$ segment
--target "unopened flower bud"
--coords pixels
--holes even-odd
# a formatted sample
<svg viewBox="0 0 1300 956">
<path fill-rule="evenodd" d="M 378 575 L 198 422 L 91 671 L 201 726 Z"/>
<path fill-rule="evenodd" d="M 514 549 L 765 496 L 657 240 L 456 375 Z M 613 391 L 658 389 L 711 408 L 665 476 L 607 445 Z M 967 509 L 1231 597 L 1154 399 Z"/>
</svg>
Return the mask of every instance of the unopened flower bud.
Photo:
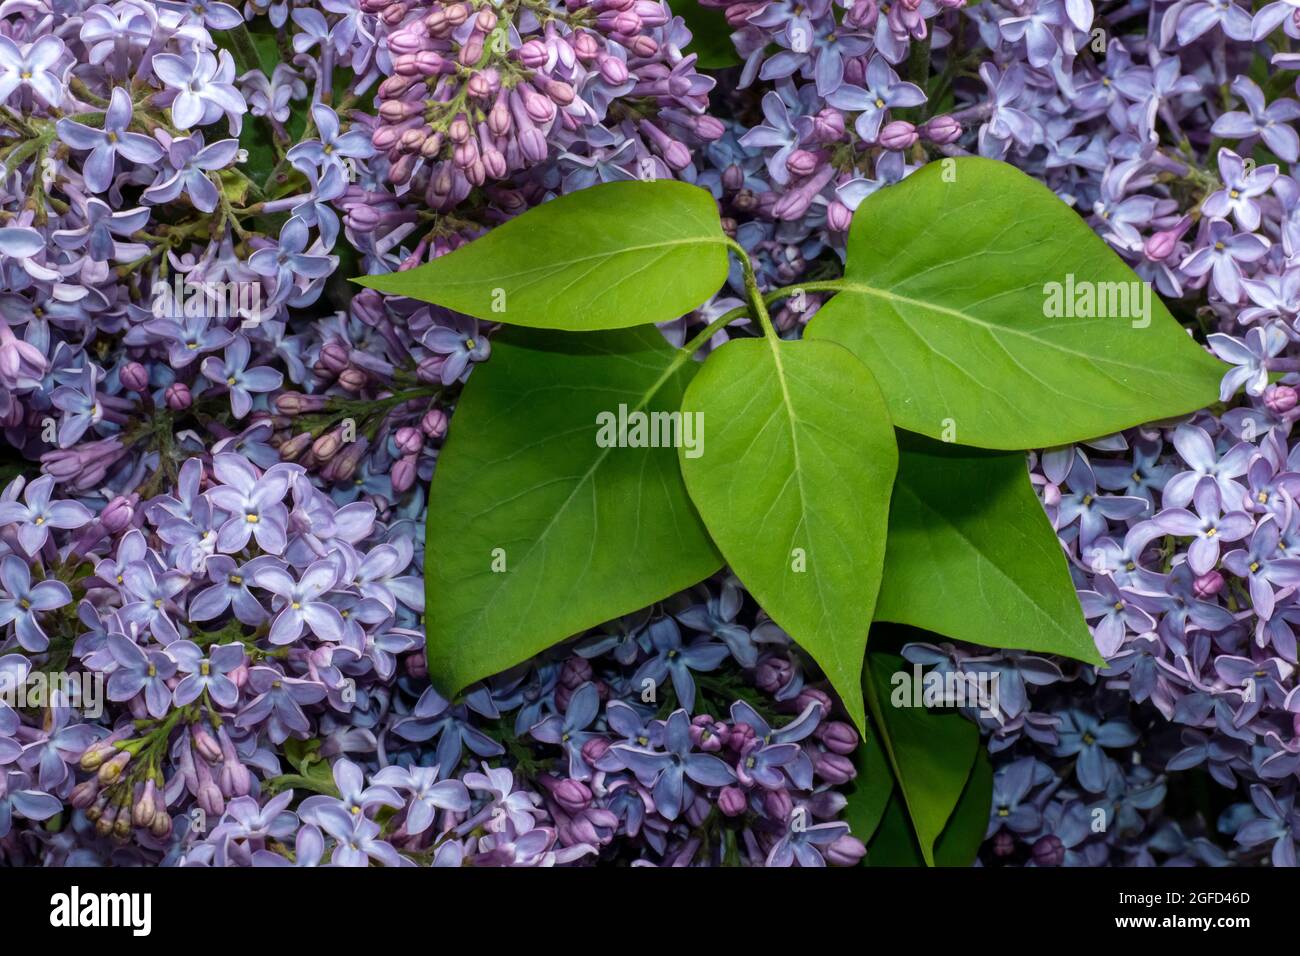
<svg viewBox="0 0 1300 956">
<path fill-rule="evenodd" d="M 866 856 L 866 846 L 857 838 L 847 834 L 832 842 L 823 853 L 827 862 L 836 866 L 855 866 Z"/>
<path fill-rule="evenodd" d="M 1264 405 L 1275 414 L 1283 414 L 1295 408 L 1300 395 L 1295 388 L 1281 384 L 1268 386 L 1264 393 Z"/>
<path fill-rule="evenodd" d="M 122 750 L 98 768 L 98 778 L 101 785 L 107 785 L 117 781 L 131 760 L 131 755 L 128 751 Z"/>
<path fill-rule="evenodd" d="M 1195 578 L 1193 585 L 1193 592 L 1199 600 L 1207 600 L 1221 592 L 1225 584 L 1225 580 L 1222 574 L 1217 570 L 1212 570 Z"/>
<path fill-rule="evenodd" d="M 722 788 L 719 793 L 717 802 L 718 808 L 725 816 L 736 817 L 745 811 L 747 804 L 747 798 L 745 793 L 741 788 L 729 785 Z"/>
<path fill-rule="evenodd" d="M 173 411 L 182 411 L 188 409 L 192 403 L 192 397 L 188 386 L 183 383 L 175 382 L 166 388 L 164 395 L 168 408 Z"/>
<path fill-rule="evenodd" d="M 1060 838 L 1054 834 L 1049 834 L 1038 839 L 1034 844 L 1032 850 L 1033 859 L 1036 865 L 1046 867 L 1058 867 L 1065 861 L 1065 848 Z"/>
<path fill-rule="evenodd" d="M 889 150 L 902 150 L 908 148 L 917 142 L 918 136 L 915 126 L 907 121 L 898 120 L 886 124 L 879 134 L 879 144 Z"/>
<path fill-rule="evenodd" d="M 948 145 L 958 140 L 962 132 L 961 123 L 949 115 L 940 115 L 932 118 L 922 125 L 919 132 L 924 139 L 937 145 Z"/>
<path fill-rule="evenodd" d="M 130 525 L 134 515 L 133 499 L 118 495 L 111 500 L 101 513 L 100 519 L 105 529 L 114 534 L 120 533 Z"/>
<path fill-rule="evenodd" d="M 859 738 L 855 729 L 850 725 L 841 721 L 829 721 L 819 726 L 816 733 L 823 745 L 836 754 L 847 755 L 852 754 L 856 749 L 859 743 Z"/>
<path fill-rule="evenodd" d="M 421 419 L 420 428 L 424 435 L 432 439 L 439 439 L 445 436 L 447 430 L 448 418 L 444 410 L 437 408 L 432 408 Z"/>
<path fill-rule="evenodd" d="M 131 362 L 122 367 L 119 377 L 124 388 L 134 392 L 143 393 L 149 388 L 149 377 L 147 369 L 139 362 Z"/>
</svg>

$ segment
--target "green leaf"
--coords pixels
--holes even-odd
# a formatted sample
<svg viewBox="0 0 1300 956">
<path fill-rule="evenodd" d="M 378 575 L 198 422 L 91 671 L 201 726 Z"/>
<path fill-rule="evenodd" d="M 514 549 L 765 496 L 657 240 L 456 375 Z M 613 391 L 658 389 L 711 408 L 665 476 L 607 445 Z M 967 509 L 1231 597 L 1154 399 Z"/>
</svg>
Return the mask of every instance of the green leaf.
<svg viewBox="0 0 1300 956">
<path fill-rule="evenodd" d="M 622 328 L 672 320 L 698 307 L 721 287 L 728 273 L 727 247 L 716 203 L 708 191 L 676 181 L 628 182 L 602 184 L 557 198 L 499 226 L 460 249 L 409 271 L 355 279 L 364 286 L 433 303 L 480 318 L 530 327 L 581 331 Z"/>
<path fill-rule="evenodd" d="M 974 863 L 986 832 L 991 805 L 993 773 L 987 753 L 982 747 L 976 754 L 975 762 L 956 808 L 935 845 L 934 865 L 945 867 L 969 867 Z M 868 853 L 864 863 L 869 866 L 892 867 L 921 867 L 926 865 L 910 823 L 904 801 L 895 790 L 883 811 L 880 823 L 868 845 Z"/>
<path fill-rule="evenodd" d="M 864 669 L 863 687 L 891 766 L 926 865 L 935 866 L 934 846 L 950 818 L 966 785 L 980 742 L 977 727 L 955 711 L 944 713 L 908 705 L 913 700 L 910 693 L 898 694 L 901 700 L 895 701 L 894 674 L 912 675 L 912 667 L 899 656 L 882 652 L 872 652 Z"/>
<path fill-rule="evenodd" d="M 895 789 L 894 780 L 888 759 L 872 726 L 868 724 L 863 733 L 861 743 L 854 755 L 856 777 L 843 791 L 847 801 L 842 820 L 849 824 L 851 835 L 865 843 L 870 842 L 885 813 Z"/>
<path fill-rule="evenodd" d="M 467 382 L 430 488 L 425 560 L 427 653 L 432 680 L 448 693 L 511 666 L 583 630 L 645 606 L 709 577 L 722 564 L 689 500 L 672 448 L 600 447 L 597 416 L 619 410 L 674 413 L 697 366 L 684 351 L 672 349 L 653 327 L 634 330 L 578 335 L 508 329 L 493 339 L 493 356 Z"/>
<path fill-rule="evenodd" d="M 974 644 L 1060 654 L 1098 665 L 1103 663 L 1084 619 L 1061 546 L 1032 488 L 1024 454 L 981 451 L 899 433 L 899 470 L 892 498 L 884 576 L 875 612 L 876 620 L 911 625 Z"/>
<path fill-rule="evenodd" d="M 673 13 L 683 18 L 693 37 L 684 52 L 697 54 L 697 67 L 704 69 L 722 69 L 742 62 L 731 39 L 732 27 L 727 23 L 725 15 L 721 9 L 705 7 L 697 0 L 675 0 L 672 4 Z"/>
<path fill-rule="evenodd" d="M 901 182 L 873 194 L 857 209 L 850 232 L 843 289 L 809 322 L 808 335 L 843 343 L 874 371 L 898 427 L 963 444 L 1002 449 L 1045 447 L 1106 435 L 1134 425 L 1193 411 L 1214 402 L 1225 367 L 1190 339 L 1161 302 L 1075 212 L 1039 182 L 1004 163 L 971 157 L 931 163 Z M 1101 292 L 1112 318 L 1048 317 L 1054 284 Z M 1072 314 L 1082 314 L 1081 303 L 1071 296 Z"/>
<path fill-rule="evenodd" d="M 989 824 L 992 801 L 993 769 L 986 749 L 981 746 L 977 751 L 969 778 L 953 813 L 935 845 L 935 860 L 937 865 L 948 867 L 966 867 L 973 863 L 984 840 Z"/>
<path fill-rule="evenodd" d="M 866 723 L 860 690 L 861 663 L 881 573 L 890 491 L 896 468 L 896 444 L 883 399 L 869 373 L 849 352 L 830 343 L 733 340 L 714 353 L 686 392 L 682 412 L 701 416 L 707 436 L 702 455 L 681 448 L 681 466 L 690 495 L 727 562 L 760 604 L 821 666 L 860 729 Z"/>
</svg>

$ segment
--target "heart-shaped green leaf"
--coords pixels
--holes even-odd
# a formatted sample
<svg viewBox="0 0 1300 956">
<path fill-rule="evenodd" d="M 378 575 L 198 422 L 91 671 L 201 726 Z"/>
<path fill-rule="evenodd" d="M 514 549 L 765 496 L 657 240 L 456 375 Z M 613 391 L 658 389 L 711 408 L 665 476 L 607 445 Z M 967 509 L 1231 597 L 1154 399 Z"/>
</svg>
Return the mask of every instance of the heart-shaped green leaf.
<svg viewBox="0 0 1300 956">
<path fill-rule="evenodd" d="M 1190 412 L 1214 402 L 1225 367 L 1192 341 L 1160 301 L 1085 222 L 1046 187 L 1007 164 L 973 157 L 937 161 L 863 201 L 851 224 L 843 289 L 810 321 L 808 336 L 840 342 L 871 368 L 887 398 L 895 425 L 939 439 L 998 449 L 1046 447 L 1105 435 L 1134 425 Z"/>
<path fill-rule="evenodd" d="M 707 191 L 685 183 L 664 180 L 615 182 L 580 190 L 545 203 L 491 230 L 485 236 L 433 261 L 407 271 L 355 279 L 360 284 L 386 293 L 419 299 L 486 320 L 538 328 L 584 331 L 623 328 L 672 320 L 698 307 L 719 289 L 728 274 L 727 236 L 723 233 L 716 202 Z"/>
<path fill-rule="evenodd" d="M 926 864 L 935 866 L 935 843 L 947 824 L 965 788 L 980 741 L 978 728 L 955 711 L 940 714 L 915 705 L 917 695 L 907 692 L 913 679 L 913 667 L 897 655 L 872 651 L 864 668 L 863 687 L 877 728 Z"/>
<path fill-rule="evenodd" d="M 604 432 L 610 417 L 660 414 L 650 422 L 670 421 L 697 366 L 685 352 L 671 348 L 654 328 L 577 335 L 511 329 L 494 338 L 492 360 L 476 370 L 465 389 L 436 468 L 430 492 L 425 563 L 427 649 L 431 679 L 450 693 L 525 659 L 585 629 L 643 607 L 710 576 L 722 563 L 687 495 L 673 447 L 620 447 L 614 430 Z M 663 431 L 626 432 L 628 443 L 663 438 Z"/>
<path fill-rule="evenodd" d="M 821 666 L 860 728 L 866 723 L 860 689 L 861 663 L 881 572 L 890 490 L 896 468 L 897 448 L 883 399 L 868 370 L 846 350 L 827 342 L 780 342 L 749 339 L 730 342 L 714 353 L 686 392 L 682 411 L 701 415 L 709 439 L 701 456 L 682 449 L 681 464 L 690 495 L 727 562 L 762 606 Z"/>
<path fill-rule="evenodd" d="M 912 625 L 977 645 L 1049 652 L 1096 664 L 1103 663 L 1085 622 L 1059 541 L 1034 493 L 1023 454 L 981 451 L 899 432 L 900 464 L 892 498 L 885 571 L 875 612 L 876 620 Z"/>
<path fill-rule="evenodd" d="M 947 824 L 934 845 L 934 865 L 942 867 L 969 867 L 975 860 L 988 827 L 992 793 L 993 771 L 986 750 L 980 748 L 961 796 Z M 900 867 L 920 867 L 926 865 L 901 796 L 894 791 L 881 815 L 881 819 L 868 846 L 868 854 L 864 862 L 867 866 Z M 845 816 L 853 809 L 851 802 Z"/>
</svg>

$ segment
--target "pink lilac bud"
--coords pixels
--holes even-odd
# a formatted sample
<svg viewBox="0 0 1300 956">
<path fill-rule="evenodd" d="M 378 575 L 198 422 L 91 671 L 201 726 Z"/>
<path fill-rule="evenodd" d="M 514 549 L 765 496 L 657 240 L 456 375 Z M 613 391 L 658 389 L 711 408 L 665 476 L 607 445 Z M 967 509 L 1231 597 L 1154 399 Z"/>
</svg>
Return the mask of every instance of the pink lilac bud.
<svg viewBox="0 0 1300 956">
<path fill-rule="evenodd" d="M 323 410 L 329 399 L 323 395 L 310 395 L 292 392 L 285 392 L 276 396 L 273 403 L 275 410 L 280 414 L 288 416 L 317 412 Z"/>
<path fill-rule="evenodd" d="M 837 754 L 844 755 L 851 755 L 859 745 L 859 738 L 855 729 L 850 725 L 841 721 L 829 721 L 819 726 L 816 733 L 818 738 L 828 749 Z"/>
<path fill-rule="evenodd" d="M 817 143 L 828 144 L 838 142 L 844 139 L 846 131 L 844 116 L 839 110 L 827 107 L 821 110 L 813 117 L 813 138 Z"/>
<path fill-rule="evenodd" d="M 709 753 L 718 753 L 722 748 L 723 744 L 729 737 L 729 731 L 726 724 L 715 720 L 707 715 L 697 715 L 692 721 L 689 733 L 693 745 L 702 751 Z"/>
<path fill-rule="evenodd" d="M 765 813 L 770 819 L 782 821 L 788 820 L 794 808 L 792 797 L 786 789 L 779 790 L 764 790 L 762 797 Z"/>
<path fill-rule="evenodd" d="M 786 166 L 791 174 L 801 177 L 811 175 L 817 168 L 820 161 L 817 155 L 809 151 L 801 149 L 796 149 L 787 157 Z"/>
<path fill-rule="evenodd" d="M 851 759 L 842 754 L 829 752 L 818 754 L 814 761 L 814 769 L 821 778 L 834 786 L 841 785 L 847 783 L 856 777 L 856 770 Z"/>
<path fill-rule="evenodd" d="M 424 436 L 419 429 L 405 425 L 394 433 L 394 441 L 396 446 L 401 454 L 416 454 L 423 448 Z"/>
<path fill-rule="evenodd" d="M 958 140 L 962 132 L 962 125 L 950 115 L 940 115 L 932 118 L 922 125 L 919 132 L 924 139 L 937 145 L 948 145 Z"/>
<path fill-rule="evenodd" d="M 745 792 L 737 786 L 725 786 L 719 793 L 717 802 L 718 808 L 726 817 L 737 817 L 745 811 L 748 801 Z"/>
<path fill-rule="evenodd" d="M 1273 385 L 1266 388 L 1264 395 L 1264 405 L 1275 414 L 1284 414 L 1295 408 L 1300 395 L 1295 388 L 1284 385 Z"/>
<path fill-rule="evenodd" d="M 414 455 L 408 455 L 402 457 L 393 464 L 390 473 L 390 479 L 395 493 L 401 494 L 410 489 L 415 483 L 418 473 L 418 457 Z"/>
<path fill-rule="evenodd" d="M 845 205 L 837 200 L 827 204 L 827 225 L 833 232 L 847 232 L 852 222 L 852 211 Z"/>
<path fill-rule="evenodd" d="M 100 515 L 100 519 L 105 529 L 114 534 L 120 533 L 130 525 L 134 516 L 134 506 L 136 495 L 130 498 L 119 495 L 112 499 Z"/>
<path fill-rule="evenodd" d="M 995 835 L 993 841 L 993 851 L 995 856 L 1002 857 L 1006 857 L 1012 855 L 1015 851 L 1015 841 L 1013 836 L 1005 830 L 1000 830 Z"/>
<path fill-rule="evenodd" d="M 96 777 L 92 777 L 75 786 L 69 798 L 70 805 L 77 809 L 86 810 L 93 805 L 99 794 L 99 785 Z"/>
<path fill-rule="evenodd" d="M 822 715 L 831 713 L 834 708 L 834 702 L 826 692 L 818 688 L 812 687 L 804 687 L 796 699 L 796 710 L 800 712 L 805 709 L 812 703 L 820 704 Z"/>
<path fill-rule="evenodd" d="M 834 841 L 823 851 L 823 855 L 827 862 L 836 866 L 856 866 L 866 855 L 866 846 L 857 838 L 847 834 Z"/>
<path fill-rule="evenodd" d="M 416 652 L 407 657 L 405 662 L 406 672 L 412 677 L 418 679 L 424 678 L 428 676 L 428 671 L 427 658 L 423 652 Z"/>
<path fill-rule="evenodd" d="M 581 749 L 582 758 L 589 764 L 596 764 L 604 758 L 611 748 L 611 743 L 604 737 L 593 737 L 584 743 Z"/>
<path fill-rule="evenodd" d="M 279 452 L 281 460 L 288 462 L 296 461 L 309 447 L 312 443 L 313 439 L 310 432 L 303 432 L 287 440 L 280 445 Z"/>
<path fill-rule="evenodd" d="M 1034 844 L 1032 850 L 1033 859 L 1036 865 L 1046 867 L 1058 867 L 1064 862 L 1066 850 L 1060 838 L 1053 834 L 1049 834 L 1038 839 Z"/>
<path fill-rule="evenodd" d="M 149 379 L 148 372 L 144 366 L 137 362 L 129 362 L 120 370 L 120 379 L 123 387 L 131 391 L 139 393 L 147 391 L 149 386 Z"/>
<path fill-rule="evenodd" d="M 901 120 L 896 120 L 885 125 L 879 135 L 879 144 L 887 149 L 898 150 L 907 149 L 917 142 L 919 137 L 915 126 L 909 122 Z"/>
<path fill-rule="evenodd" d="M 323 345 L 319 352 L 317 364 L 333 374 L 337 375 L 346 369 L 350 362 L 350 353 L 348 348 L 337 339 L 333 339 Z"/>
<path fill-rule="evenodd" d="M 527 41 L 519 48 L 518 55 L 520 62 L 530 70 L 537 70 L 544 66 L 549 58 L 549 54 L 546 45 L 542 40 L 534 38 Z"/>
<path fill-rule="evenodd" d="M 440 439 L 446 435 L 448 424 L 448 418 L 444 410 L 436 407 L 427 411 L 421 420 L 420 427 L 424 434 L 432 439 Z"/>
<path fill-rule="evenodd" d="M 1225 584 L 1225 580 L 1222 574 L 1216 570 L 1212 570 L 1194 579 L 1193 590 L 1198 599 L 1207 600 L 1221 592 Z"/>
<path fill-rule="evenodd" d="M 1144 242 L 1144 254 L 1152 261 L 1162 261 L 1175 253 L 1179 242 L 1192 224 L 1191 216 L 1183 216 L 1173 227 L 1156 232 Z"/>
<path fill-rule="evenodd" d="M 592 792 L 584 783 L 571 779 L 564 779 L 550 788 L 551 795 L 561 807 L 570 813 L 579 813 L 590 805 L 592 798 Z"/>
<path fill-rule="evenodd" d="M 629 76 L 628 70 L 625 62 L 618 58 L 602 54 L 597 59 L 597 68 L 604 80 L 611 85 L 620 85 L 626 82 Z"/>
<path fill-rule="evenodd" d="M 191 726 L 191 737 L 194 749 L 203 759 L 211 763 L 215 764 L 221 761 L 223 756 L 221 748 L 218 742 L 207 729 L 196 724 Z"/>
<path fill-rule="evenodd" d="M 369 382 L 369 377 L 365 371 L 356 367 L 350 367 L 342 372 L 338 378 L 338 384 L 347 390 L 356 393 L 361 391 Z"/>
<path fill-rule="evenodd" d="M 769 694 L 774 694 L 788 683 L 793 675 L 793 667 L 787 659 L 779 657 L 773 657 L 759 663 L 755 673 L 755 682 L 759 689 Z"/>
<path fill-rule="evenodd" d="M 558 680 L 561 685 L 571 690 L 575 690 L 592 679 L 593 671 L 591 663 L 584 658 L 576 655 L 567 658 L 562 666 Z"/>
<path fill-rule="evenodd" d="M 173 411 L 182 411 L 188 409 L 192 403 L 192 397 L 188 386 L 177 381 L 166 388 L 164 395 L 168 408 Z"/>
</svg>

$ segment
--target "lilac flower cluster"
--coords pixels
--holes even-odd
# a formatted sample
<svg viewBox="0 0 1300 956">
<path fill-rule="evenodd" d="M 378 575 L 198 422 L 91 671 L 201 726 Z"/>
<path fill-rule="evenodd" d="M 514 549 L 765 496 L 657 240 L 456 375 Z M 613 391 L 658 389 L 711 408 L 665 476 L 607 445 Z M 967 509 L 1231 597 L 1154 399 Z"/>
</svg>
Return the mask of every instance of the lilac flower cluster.
<svg viewBox="0 0 1300 956">
<path fill-rule="evenodd" d="M 386 152 L 388 181 L 422 195 L 430 208 L 450 210 L 488 181 L 510 185 L 513 175 L 559 155 L 554 168 L 566 191 L 611 179 L 668 178 L 692 166 L 692 148 L 720 137 L 723 124 L 706 113 L 713 80 L 695 70 L 695 56 L 681 53 L 691 36 L 662 0 L 570 0 L 563 5 L 537 0 L 498 4 L 482 2 L 424 3 L 367 0 L 361 5 L 387 25 L 385 79 L 379 88 L 379 120 L 371 134 L 375 147 Z"/>
</svg>

